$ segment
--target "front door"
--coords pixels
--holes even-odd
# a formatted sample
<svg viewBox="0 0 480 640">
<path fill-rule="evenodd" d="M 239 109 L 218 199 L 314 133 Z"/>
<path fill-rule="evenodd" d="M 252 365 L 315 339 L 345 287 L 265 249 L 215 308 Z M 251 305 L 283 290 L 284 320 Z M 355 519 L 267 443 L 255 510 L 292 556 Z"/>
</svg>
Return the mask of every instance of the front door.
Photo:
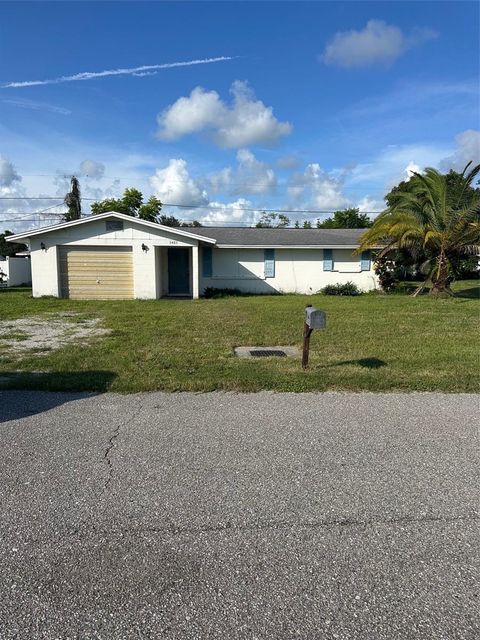
<svg viewBox="0 0 480 640">
<path fill-rule="evenodd" d="M 189 248 L 168 248 L 168 293 L 171 295 L 190 295 L 190 283 Z"/>
</svg>

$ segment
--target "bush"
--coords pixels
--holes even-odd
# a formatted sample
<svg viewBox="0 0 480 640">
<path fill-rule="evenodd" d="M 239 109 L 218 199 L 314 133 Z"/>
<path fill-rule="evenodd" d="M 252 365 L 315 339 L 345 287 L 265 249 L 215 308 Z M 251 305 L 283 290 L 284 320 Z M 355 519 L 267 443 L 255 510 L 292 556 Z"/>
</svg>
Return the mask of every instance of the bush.
<svg viewBox="0 0 480 640">
<path fill-rule="evenodd" d="M 222 298 L 230 296 L 242 296 L 249 295 L 236 288 L 221 288 L 207 287 L 204 291 L 204 297 L 212 299 L 218 298 Z"/>
<path fill-rule="evenodd" d="M 382 290 L 386 292 L 391 292 L 395 290 L 397 286 L 397 277 L 395 261 L 391 257 L 385 256 L 375 258 L 374 267 L 374 271 L 378 278 Z"/>
<path fill-rule="evenodd" d="M 361 295 L 361 291 L 354 282 L 348 282 L 343 284 L 333 284 L 325 286 L 321 291 L 324 295 L 349 296 L 356 296 Z"/>
<path fill-rule="evenodd" d="M 281 291 L 255 292 L 249 291 L 243 291 L 239 289 L 235 288 L 224 288 L 206 287 L 203 293 L 203 297 L 206 298 L 215 299 L 233 296 L 239 297 L 262 296 L 278 296 L 283 295 Z"/>
</svg>

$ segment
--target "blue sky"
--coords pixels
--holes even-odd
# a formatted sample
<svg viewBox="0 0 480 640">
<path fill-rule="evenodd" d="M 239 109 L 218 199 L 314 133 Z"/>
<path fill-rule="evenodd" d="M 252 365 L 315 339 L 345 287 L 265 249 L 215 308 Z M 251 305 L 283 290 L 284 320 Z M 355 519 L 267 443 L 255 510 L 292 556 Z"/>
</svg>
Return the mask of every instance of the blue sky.
<svg viewBox="0 0 480 640">
<path fill-rule="evenodd" d="M 80 176 L 83 196 L 95 199 L 118 194 L 127 186 L 138 186 L 146 195 L 155 194 L 165 202 L 196 207 L 170 210 L 176 215 L 209 223 L 250 224 L 264 207 L 313 211 L 309 214 L 291 214 L 291 219 L 327 217 L 317 212 L 354 205 L 371 212 L 381 209 L 384 193 L 413 169 L 433 165 L 445 170 L 479 159 L 478 4 L 473 2 L 202 2 L 152 3 L 106 2 L 0 3 L 0 55 L 3 62 L 0 77 L 0 197 L 54 196 L 64 194 L 71 173 Z M 53 206 L 53 200 L 0 200 L 0 225 L 17 230 L 36 224 L 27 213 Z M 142 69 L 137 68 L 201 61 L 170 68 Z M 138 69 L 130 72 L 102 73 L 121 69 Z M 71 78 L 92 71 L 88 79 Z M 10 222 L 18 216 L 27 222 Z"/>
</svg>

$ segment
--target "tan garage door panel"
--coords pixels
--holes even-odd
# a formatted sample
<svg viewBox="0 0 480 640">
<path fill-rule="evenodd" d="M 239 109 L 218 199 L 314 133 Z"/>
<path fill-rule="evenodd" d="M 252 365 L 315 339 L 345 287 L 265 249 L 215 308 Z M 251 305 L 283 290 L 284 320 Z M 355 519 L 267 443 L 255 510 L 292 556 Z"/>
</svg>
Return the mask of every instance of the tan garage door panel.
<svg viewBox="0 0 480 640">
<path fill-rule="evenodd" d="M 59 257 L 61 296 L 73 299 L 128 299 L 134 297 L 133 276 L 133 264 L 131 247 L 59 247 Z"/>
</svg>

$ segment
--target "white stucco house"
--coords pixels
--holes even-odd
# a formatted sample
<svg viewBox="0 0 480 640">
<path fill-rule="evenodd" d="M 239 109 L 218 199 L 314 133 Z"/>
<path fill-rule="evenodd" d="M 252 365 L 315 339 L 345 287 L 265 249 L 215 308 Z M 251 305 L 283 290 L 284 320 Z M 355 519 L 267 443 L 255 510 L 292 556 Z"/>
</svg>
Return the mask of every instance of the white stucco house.
<svg viewBox="0 0 480 640">
<path fill-rule="evenodd" d="M 253 293 L 316 293 L 327 284 L 351 281 L 364 291 L 374 289 L 377 284 L 369 253 L 353 255 L 363 230 L 351 229 L 276 229 L 211 227 L 191 228 L 172 228 L 114 212 L 109 212 L 9 236 L 8 241 L 28 243 L 31 253 L 33 296 L 53 296 L 77 299 L 127 299 L 131 298 L 154 299 L 168 296 L 199 298 L 207 287 L 234 288 Z"/>
</svg>

